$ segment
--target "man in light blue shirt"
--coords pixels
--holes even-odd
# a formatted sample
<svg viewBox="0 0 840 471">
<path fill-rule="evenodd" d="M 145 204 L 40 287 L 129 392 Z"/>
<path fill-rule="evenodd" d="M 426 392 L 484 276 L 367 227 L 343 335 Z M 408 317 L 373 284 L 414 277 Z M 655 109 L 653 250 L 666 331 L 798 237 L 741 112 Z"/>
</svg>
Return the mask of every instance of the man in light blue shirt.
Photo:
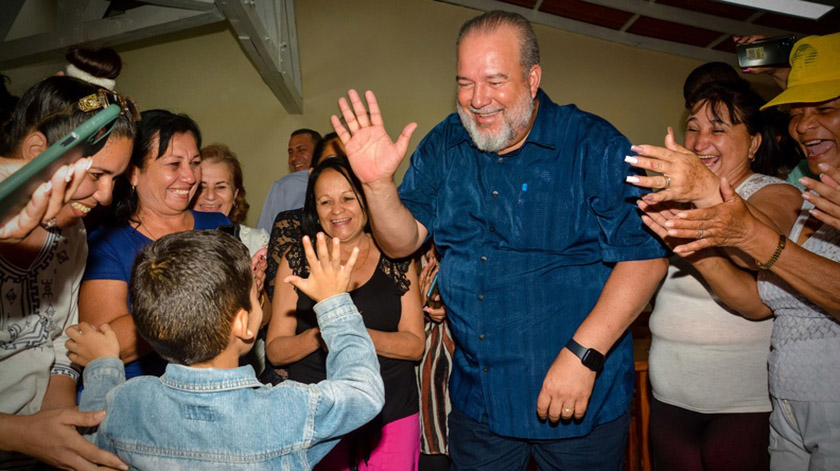
<svg viewBox="0 0 840 471">
<path fill-rule="evenodd" d="M 297 130 L 291 133 L 288 150 L 288 160 L 290 173 L 274 182 L 267 196 L 258 221 L 258 228 L 263 229 L 270 234 L 275 218 L 280 212 L 303 207 L 309 174 L 309 170 L 314 150 L 317 144 L 321 139 L 321 135 L 316 131 L 306 128 Z"/>
<path fill-rule="evenodd" d="M 328 348 L 326 380 L 312 386 L 288 381 L 274 387 L 261 385 L 250 365 L 239 367 L 239 358 L 251 349 L 263 318 L 247 249 L 234 237 L 215 230 L 181 232 L 165 236 L 146 247 L 135 262 L 130 287 L 131 310 L 139 334 L 162 356 L 171 361 L 162 377 L 141 376 L 126 382 L 117 337 L 106 323 L 98 329 L 85 323 L 68 328 L 70 360 L 86 366 L 80 410 L 106 410 L 107 416 L 90 439 L 101 448 L 116 454 L 133 469 L 192 469 L 309 470 L 331 450 L 341 436 L 370 421 L 384 405 L 384 390 L 374 347 L 357 310 L 346 291 L 358 251 L 342 267 L 336 238 L 329 254 L 324 234 L 318 233 L 318 259 L 307 237 L 303 242 L 311 272 L 309 278 L 291 277 L 290 283 L 320 303 L 314 307 L 323 339 Z"/>
</svg>

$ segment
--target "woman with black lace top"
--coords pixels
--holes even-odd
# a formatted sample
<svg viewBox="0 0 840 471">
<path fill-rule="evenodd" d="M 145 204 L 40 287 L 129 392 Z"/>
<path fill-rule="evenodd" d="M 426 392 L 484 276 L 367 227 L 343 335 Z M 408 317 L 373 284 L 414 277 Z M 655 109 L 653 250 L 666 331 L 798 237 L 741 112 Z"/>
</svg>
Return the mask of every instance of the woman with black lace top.
<svg viewBox="0 0 840 471">
<path fill-rule="evenodd" d="M 350 294 L 362 315 L 378 354 L 385 387 L 385 406 L 379 416 L 366 426 L 349 435 L 317 466 L 316 470 L 373 469 L 416 470 L 419 454 L 418 402 L 414 366 L 421 356 L 424 348 L 423 316 L 416 271 L 410 260 L 398 261 L 389 259 L 378 249 L 369 229 L 367 209 L 359 181 L 352 172 L 346 159 L 342 156 L 323 160 L 315 167 L 310 177 L 303 213 L 288 212 L 290 220 L 282 225 L 294 233 L 298 213 L 301 233 L 314 238 L 319 231 L 341 240 L 342 261 L 346 261 L 354 247 L 359 249 L 356 267 L 351 277 Z M 273 315 L 268 331 L 266 353 L 271 364 L 288 367 L 289 379 L 305 383 L 316 383 L 326 378 L 326 356 L 313 311 L 314 301 L 287 283 L 275 283 Z M 291 275 L 308 276 L 308 269 L 301 243 L 296 243 L 287 249 L 277 271 L 277 281 Z"/>
</svg>

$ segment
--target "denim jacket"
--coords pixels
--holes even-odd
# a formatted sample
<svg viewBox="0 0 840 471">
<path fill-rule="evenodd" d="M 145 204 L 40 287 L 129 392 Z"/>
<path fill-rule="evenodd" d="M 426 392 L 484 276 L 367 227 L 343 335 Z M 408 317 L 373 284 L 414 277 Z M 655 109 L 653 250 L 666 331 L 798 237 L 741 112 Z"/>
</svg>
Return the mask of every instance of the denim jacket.
<svg viewBox="0 0 840 471">
<path fill-rule="evenodd" d="M 384 403 L 384 390 L 374 347 L 356 307 L 346 293 L 326 299 L 315 306 L 322 337 L 329 348 L 327 360 L 327 380 L 311 386 L 288 381 L 272 388 L 259 383 L 252 368 L 248 366 L 231 369 L 194 368 L 169 363 L 162 377 L 138 377 L 126 382 L 122 361 L 112 357 L 96 359 L 84 371 L 85 388 L 82 394 L 80 411 L 106 409 L 107 416 L 88 439 L 101 448 L 117 455 L 134 469 L 158 470 L 183 469 L 309 470 L 337 443 L 340 436 L 360 427 L 378 414 Z"/>
</svg>

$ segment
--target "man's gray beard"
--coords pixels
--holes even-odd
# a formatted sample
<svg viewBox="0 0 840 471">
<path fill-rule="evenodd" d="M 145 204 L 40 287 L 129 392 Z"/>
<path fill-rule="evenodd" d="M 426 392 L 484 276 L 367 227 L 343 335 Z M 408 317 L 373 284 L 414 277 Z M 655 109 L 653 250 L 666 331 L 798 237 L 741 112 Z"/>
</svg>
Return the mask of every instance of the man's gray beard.
<svg viewBox="0 0 840 471">
<path fill-rule="evenodd" d="M 534 102 L 530 95 L 529 90 L 525 90 L 519 97 L 512 108 L 502 110 L 503 116 L 502 127 L 498 133 L 490 134 L 481 131 L 472 116 L 466 112 L 456 100 L 456 106 L 461 122 L 476 145 L 481 150 L 487 152 L 497 152 L 513 145 L 517 131 L 527 127 L 530 122 L 535 106 Z M 477 112 L 479 111 L 470 107 L 471 111 Z"/>
</svg>

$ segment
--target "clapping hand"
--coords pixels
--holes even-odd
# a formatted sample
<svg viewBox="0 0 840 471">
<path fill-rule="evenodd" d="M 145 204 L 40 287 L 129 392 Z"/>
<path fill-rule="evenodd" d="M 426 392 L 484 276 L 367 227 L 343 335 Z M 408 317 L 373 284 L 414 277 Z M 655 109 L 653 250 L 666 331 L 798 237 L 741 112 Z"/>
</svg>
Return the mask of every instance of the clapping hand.
<svg viewBox="0 0 840 471">
<path fill-rule="evenodd" d="M 840 230 L 840 169 L 832 168 L 826 164 L 820 163 L 819 168 L 823 172 L 820 176 L 820 181 L 805 177 L 801 178 L 800 181 L 805 187 L 818 193 L 819 195 L 805 191 L 801 194 L 803 198 L 813 203 L 816 207 L 810 211 L 814 217 L 822 222 Z"/>
<path fill-rule="evenodd" d="M 665 140 L 665 147 L 642 145 L 630 147 L 639 156 L 627 156 L 626 161 L 637 168 L 658 172 L 662 174 L 657 176 L 629 176 L 626 181 L 639 187 L 660 189 L 660 191 L 644 195 L 643 200 L 651 204 L 660 203 L 665 201 L 690 202 L 694 203 L 699 207 L 706 207 L 720 202 L 719 191 L 719 179 L 702 162 L 698 156 L 684 147 L 676 143 L 672 128 L 669 127 Z"/>
</svg>

